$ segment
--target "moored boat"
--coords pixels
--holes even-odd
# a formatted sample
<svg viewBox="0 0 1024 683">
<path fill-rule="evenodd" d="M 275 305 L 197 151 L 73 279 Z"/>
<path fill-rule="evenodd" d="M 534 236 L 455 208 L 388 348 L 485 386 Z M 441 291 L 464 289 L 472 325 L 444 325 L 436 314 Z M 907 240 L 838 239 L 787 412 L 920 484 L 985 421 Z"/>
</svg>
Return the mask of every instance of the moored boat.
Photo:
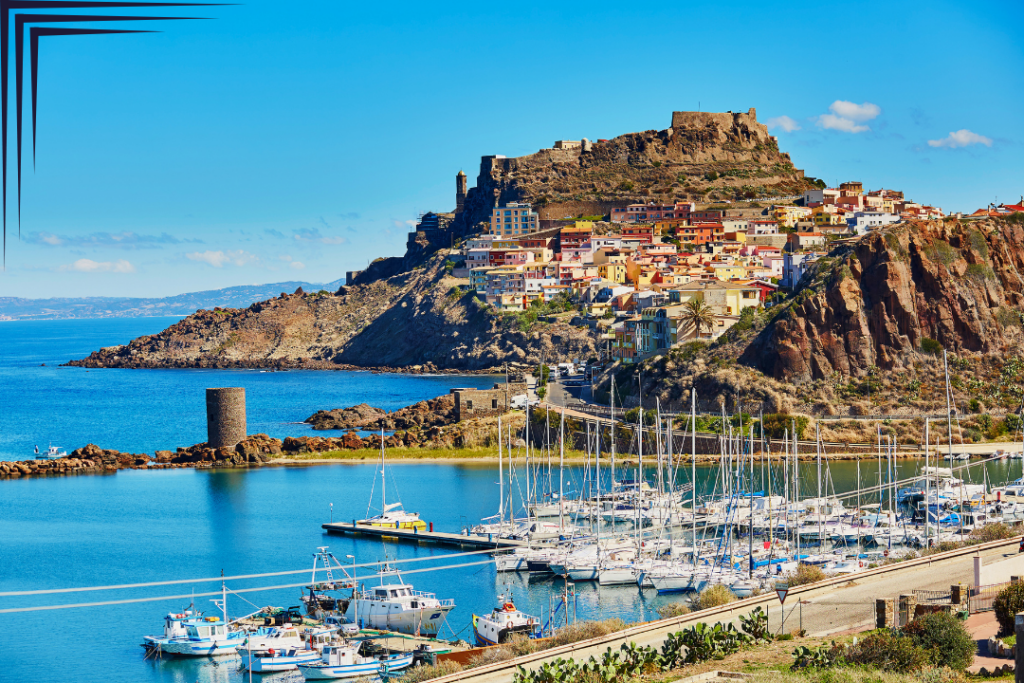
<svg viewBox="0 0 1024 683">
<path fill-rule="evenodd" d="M 472 621 L 477 644 L 481 646 L 492 646 L 507 642 L 513 635 L 518 634 L 524 635 L 529 638 L 535 638 L 539 636 L 541 626 L 540 619 L 517 609 L 511 598 L 494 609 L 491 614 L 484 616 L 473 615 Z M 504 596 L 499 596 L 500 603 Z"/>
<path fill-rule="evenodd" d="M 296 665 L 306 680 L 328 680 L 368 676 L 373 677 L 394 673 L 405 669 L 412 665 L 414 658 L 414 653 L 391 653 L 374 645 L 368 640 L 358 646 L 344 641 L 327 645 L 323 649 L 319 661 Z"/>
</svg>

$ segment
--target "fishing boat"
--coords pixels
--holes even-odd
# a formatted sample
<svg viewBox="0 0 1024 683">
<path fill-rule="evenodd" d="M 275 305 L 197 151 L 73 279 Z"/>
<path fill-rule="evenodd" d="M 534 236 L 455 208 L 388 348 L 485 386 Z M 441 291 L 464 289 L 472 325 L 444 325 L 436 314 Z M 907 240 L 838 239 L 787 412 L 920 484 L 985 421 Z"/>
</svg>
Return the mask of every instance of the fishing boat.
<svg viewBox="0 0 1024 683">
<path fill-rule="evenodd" d="M 197 620 L 191 620 L 185 623 L 186 635 L 161 641 L 158 646 L 162 653 L 183 656 L 218 656 L 235 654 L 247 635 L 242 631 L 228 629 L 228 624 L 215 615 Z"/>
<path fill-rule="evenodd" d="M 40 452 L 39 447 L 35 446 L 34 457 L 35 460 L 55 460 L 68 457 L 66 450 L 58 446 L 50 445 L 45 452 Z"/>
<path fill-rule="evenodd" d="M 522 612 L 516 608 L 511 598 L 507 602 L 503 602 L 503 596 L 499 596 L 499 606 L 494 608 L 490 615 L 482 616 L 473 615 L 472 623 L 477 644 L 481 646 L 491 646 L 505 643 L 515 634 L 525 635 L 528 639 L 539 637 L 541 625 L 539 618 Z"/>
<path fill-rule="evenodd" d="M 157 636 L 144 636 L 142 646 L 148 650 L 160 649 L 163 643 L 176 638 L 182 638 L 187 636 L 186 623 L 202 621 L 202 615 L 191 607 L 176 613 L 169 613 L 164 619 L 163 635 Z"/>
<path fill-rule="evenodd" d="M 182 620 L 185 635 L 158 641 L 157 648 L 163 653 L 182 656 L 219 656 L 235 654 L 240 645 L 245 641 L 246 635 L 244 631 L 230 628 L 227 614 L 226 587 L 222 582 L 222 596 L 220 600 L 211 600 L 221 610 L 224 617 L 210 616 Z"/>
<path fill-rule="evenodd" d="M 368 641 L 363 641 L 358 645 L 343 641 L 324 646 L 319 661 L 296 665 L 306 680 L 328 680 L 361 677 L 374 677 L 391 674 L 405 669 L 412 665 L 415 653 L 392 653 Z"/>
<path fill-rule="evenodd" d="M 453 599 L 438 599 L 434 593 L 415 591 L 412 585 L 404 583 L 398 571 L 392 570 L 385 565 L 379 571 L 380 585 L 369 590 L 355 591 L 348 604 L 345 616 L 348 621 L 356 623 L 359 627 L 394 631 L 410 634 L 425 634 L 436 635 L 446 619 L 447 614 L 456 607 Z M 396 582 L 386 583 L 386 579 L 392 579 Z"/>
<path fill-rule="evenodd" d="M 259 632 L 250 635 L 239 649 L 243 668 L 258 673 L 289 670 L 296 669 L 298 664 L 314 663 L 320 660 L 322 649 L 330 643 L 337 632 L 337 627 L 319 627 L 299 633 L 293 626 L 267 629 L 265 634 Z"/>
<path fill-rule="evenodd" d="M 386 499 L 386 490 L 384 433 L 381 429 L 381 460 L 380 467 L 382 488 L 381 493 L 381 512 L 374 516 L 368 516 L 373 502 L 373 495 L 372 490 L 366 519 L 357 520 L 356 524 L 375 527 L 424 531 L 428 528 L 426 522 L 421 520 L 419 514 L 405 511 L 400 501 L 389 504 Z"/>
</svg>

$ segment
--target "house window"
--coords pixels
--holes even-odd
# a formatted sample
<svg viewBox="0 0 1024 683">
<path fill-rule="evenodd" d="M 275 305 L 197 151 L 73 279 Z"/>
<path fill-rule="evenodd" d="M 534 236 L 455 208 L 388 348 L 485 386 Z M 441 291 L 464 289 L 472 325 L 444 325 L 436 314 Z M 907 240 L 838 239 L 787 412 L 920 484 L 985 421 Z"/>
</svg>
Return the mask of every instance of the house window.
<svg viewBox="0 0 1024 683">
<path fill-rule="evenodd" d="M 473 408 L 473 401 L 471 400 L 467 400 L 466 402 L 466 406 L 467 410 L 472 410 Z"/>
<path fill-rule="evenodd" d="M 492 409 L 498 409 L 498 400 L 496 399 L 492 399 Z"/>
</svg>

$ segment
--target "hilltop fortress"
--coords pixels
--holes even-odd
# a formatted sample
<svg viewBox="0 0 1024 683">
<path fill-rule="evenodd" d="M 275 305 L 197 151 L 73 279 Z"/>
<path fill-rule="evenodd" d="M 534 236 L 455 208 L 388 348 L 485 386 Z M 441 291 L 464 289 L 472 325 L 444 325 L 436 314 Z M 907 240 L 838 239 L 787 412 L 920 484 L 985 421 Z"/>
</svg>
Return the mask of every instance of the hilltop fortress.
<svg viewBox="0 0 1024 683">
<path fill-rule="evenodd" d="M 409 236 L 406 257 L 379 260 L 356 280 L 366 282 L 407 270 L 431 253 L 484 228 L 494 208 L 512 202 L 530 202 L 543 222 L 585 215 L 604 215 L 630 204 L 673 200 L 706 203 L 724 199 L 733 200 L 795 195 L 813 186 L 793 164 L 788 154 L 779 151 L 777 140 L 757 118 L 753 107 L 745 112 L 673 112 L 669 129 L 629 133 L 610 139 L 558 140 L 550 147 L 522 157 L 482 156 L 475 187 L 466 189 L 466 175 L 460 171 L 456 179 L 456 212 L 434 214 Z"/>
</svg>

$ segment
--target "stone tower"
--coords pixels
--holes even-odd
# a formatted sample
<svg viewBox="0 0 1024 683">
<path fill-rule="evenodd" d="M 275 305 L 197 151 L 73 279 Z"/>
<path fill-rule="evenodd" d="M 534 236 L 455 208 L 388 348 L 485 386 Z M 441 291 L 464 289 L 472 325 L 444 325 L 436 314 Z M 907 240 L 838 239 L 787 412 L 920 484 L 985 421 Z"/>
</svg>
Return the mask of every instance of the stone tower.
<svg viewBox="0 0 1024 683">
<path fill-rule="evenodd" d="M 247 437 L 245 388 L 207 388 L 206 393 L 207 416 L 208 426 L 208 444 L 210 448 L 219 448 L 223 447 L 232 448 Z"/>
<path fill-rule="evenodd" d="M 461 213 L 464 208 L 465 201 L 467 194 L 467 177 L 461 169 L 456 176 L 456 206 L 455 213 Z"/>
</svg>

